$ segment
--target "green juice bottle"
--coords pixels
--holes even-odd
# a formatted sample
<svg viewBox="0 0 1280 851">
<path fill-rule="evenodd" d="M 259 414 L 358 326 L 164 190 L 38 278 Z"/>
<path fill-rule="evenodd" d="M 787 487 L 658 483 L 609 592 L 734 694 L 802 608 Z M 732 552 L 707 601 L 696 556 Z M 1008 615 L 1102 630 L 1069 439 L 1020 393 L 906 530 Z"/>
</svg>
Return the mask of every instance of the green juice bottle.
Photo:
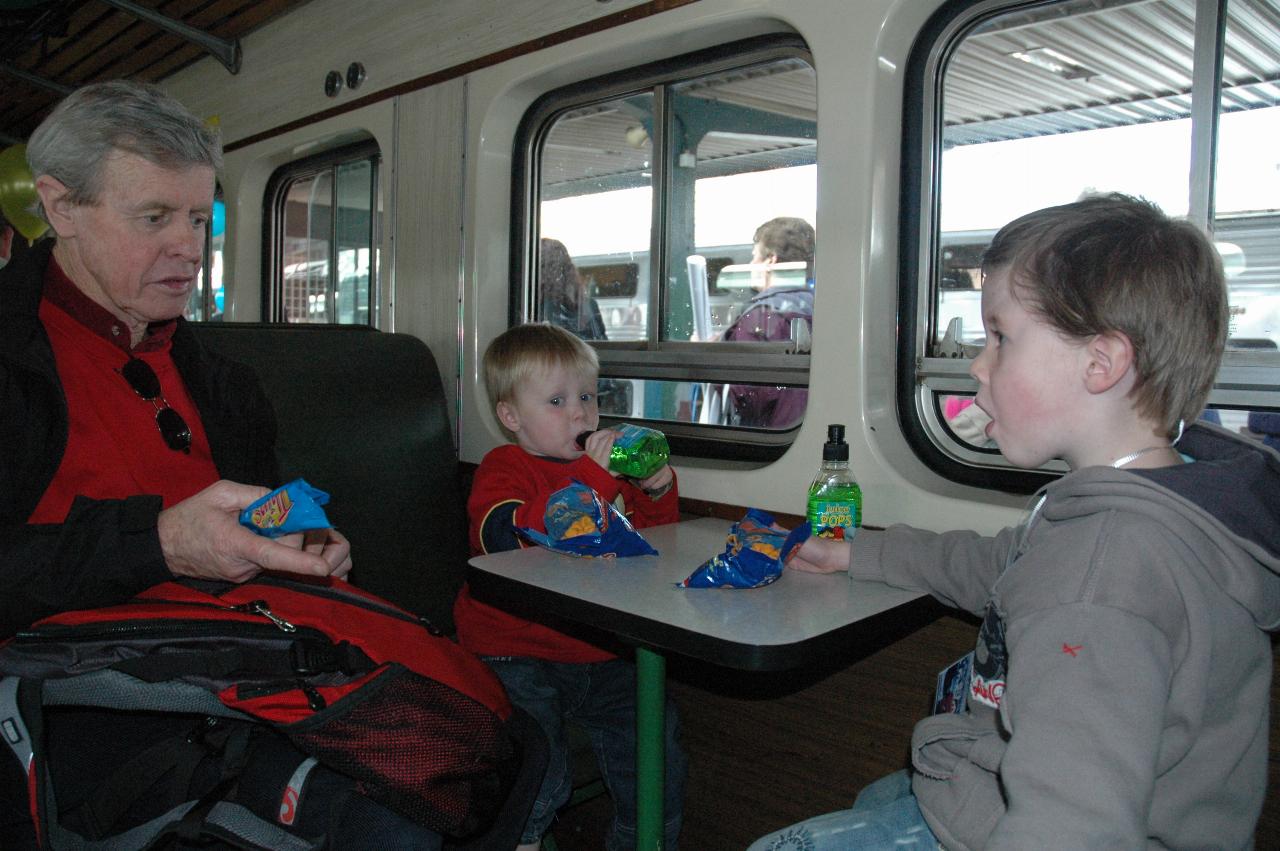
<svg viewBox="0 0 1280 851">
<path fill-rule="evenodd" d="M 652 475 L 668 462 L 670 454 L 669 446 L 664 434 L 657 430 L 624 422 L 612 428 L 619 433 L 611 449 L 609 469 L 628 477 L 636 479 L 645 479 Z M 578 447 L 585 447 L 585 440 L 592 433 L 588 431 L 577 435 Z"/>
<path fill-rule="evenodd" d="M 828 429 L 828 441 L 824 444 L 822 467 L 808 491 L 807 518 L 814 536 L 842 540 L 851 539 L 862 522 L 862 492 L 851 473 L 848 462 L 849 450 L 844 438 L 845 428 L 844 424 L 829 424 Z"/>
</svg>

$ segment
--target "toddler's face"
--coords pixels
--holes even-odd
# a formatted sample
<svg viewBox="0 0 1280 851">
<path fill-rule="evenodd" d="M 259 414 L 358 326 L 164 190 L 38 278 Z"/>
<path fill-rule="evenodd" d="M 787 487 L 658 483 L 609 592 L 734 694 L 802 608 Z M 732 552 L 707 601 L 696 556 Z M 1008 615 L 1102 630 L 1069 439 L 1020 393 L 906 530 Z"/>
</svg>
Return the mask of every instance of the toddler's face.
<svg viewBox="0 0 1280 851">
<path fill-rule="evenodd" d="M 1015 297 L 1008 268 L 991 272 L 984 281 L 982 291 L 982 311 L 987 343 L 969 370 L 980 386 L 975 403 L 993 419 L 985 431 L 1010 461 L 1020 467 L 1033 468 L 1059 457 L 1071 462 L 1082 442 L 1090 439 L 1078 429 L 1080 405 L 1087 403 L 1083 389 L 1085 345 L 1068 340 Z"/>
<path fill-rule="evenodd" d="M 584 454 L 576 443 L 577 434 L 599 427 L 596 374 L 584 374 L 560 365 L 536 371 L 531 378 L 517 389 L 513 401 L 498 403 L 497 413 L 503 423 L 515 436 L 518 446 L 535 455 L 571 460 Z"/>
</svg>

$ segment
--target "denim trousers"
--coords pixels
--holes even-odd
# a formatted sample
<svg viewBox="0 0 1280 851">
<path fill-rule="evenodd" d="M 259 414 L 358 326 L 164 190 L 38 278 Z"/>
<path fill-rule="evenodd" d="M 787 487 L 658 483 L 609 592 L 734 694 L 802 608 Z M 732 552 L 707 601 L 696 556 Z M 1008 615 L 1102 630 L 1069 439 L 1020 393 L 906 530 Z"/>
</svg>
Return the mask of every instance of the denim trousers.
<svg viewBox="0 0 1280 851">
<path fill-rule="evenodd" d="M 635 665 L 621 658 L 597 663 L 561 663 L 526 657 L 483 657 L 503 683 L 511 700 L 535 717 L 551 744 L 548 768 L 521 841 L 528 844 L 540 840 L 572 793 L 571 764 L 565 722 L 576 723 L 588 733 L 602 777 L 614 804 L 614 815 L 606 839 L 606 851 L 628 851 L 636 846 L 636 710 Z M 681 825 L 687 759 L 679 744 L 679 721 L 674 702 L 666 700 L 665 753 L 664 848 L 675 851 Z"/>
<path fill-rule="evenodd" d="M 908 773 L 904 770 L 889 775 L 870 784 L 859 793 L 852 808 L 815 817 L 770 834 L 755 841 L 747 851 L 846 851 L 853 849 L 872 851 L 899 851 L 903 849 L 937 849 L 941 847 L 922 816 L 913 794 Z"/>
</svg>

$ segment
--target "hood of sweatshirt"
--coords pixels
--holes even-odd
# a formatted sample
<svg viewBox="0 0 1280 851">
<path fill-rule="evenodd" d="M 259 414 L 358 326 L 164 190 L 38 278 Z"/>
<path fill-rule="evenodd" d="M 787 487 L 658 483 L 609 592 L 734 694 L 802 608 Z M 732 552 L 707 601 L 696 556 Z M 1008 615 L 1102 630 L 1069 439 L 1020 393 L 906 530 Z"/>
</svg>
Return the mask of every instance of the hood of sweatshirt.
<svg viewBox="0 0 1280 851">
<path fill-rule="evenodd" d="M 1157 469 L 1126 470 L 1092 466 L 1073 473 L 1046 487 L 1045 515 L 1063 519 L 1108 510 L 1138 512 L 1158 521 L 1173 535 L 1194 549 L 1215 583 L 1250 613 L 1260 629 L 1274 630 L 1280 627 L 1280 452 L 1214 426 L 1198 423 L 1187 429 L 1177 448 L 1194 462 Z"/>
</svg>

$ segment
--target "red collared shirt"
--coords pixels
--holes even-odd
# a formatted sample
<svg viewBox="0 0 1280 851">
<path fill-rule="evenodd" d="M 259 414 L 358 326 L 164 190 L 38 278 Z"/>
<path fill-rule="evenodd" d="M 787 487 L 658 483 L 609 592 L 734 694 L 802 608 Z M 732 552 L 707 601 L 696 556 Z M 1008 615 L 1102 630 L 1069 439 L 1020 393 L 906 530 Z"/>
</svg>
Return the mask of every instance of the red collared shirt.
<svg viewBox="0 0 1280 851">
<path fill-rule="evenodd" d="M 139 345 L 131 349 L 129 327 L 79 290 L 52 258 L 47 268 L 39 316 L 49 338 L 67 405 L 69 434 L 60 464 L 28 523 L 62 523 L 77 495 L 97 500 L 120 499 L 139 494 L 159 494 L 166 508 L 202 490 L 219 478 L 200 416 L 170 355 L 176 320 L 153 323 Z M 131 357 L 145 361 L 159 377 L 163 399 L 186 420 L 192 434 L 190 453 L 172 450 L 166 444 L 155 421 L 156 405 L 138 396 L 119 371 Z"/>
</svg>

